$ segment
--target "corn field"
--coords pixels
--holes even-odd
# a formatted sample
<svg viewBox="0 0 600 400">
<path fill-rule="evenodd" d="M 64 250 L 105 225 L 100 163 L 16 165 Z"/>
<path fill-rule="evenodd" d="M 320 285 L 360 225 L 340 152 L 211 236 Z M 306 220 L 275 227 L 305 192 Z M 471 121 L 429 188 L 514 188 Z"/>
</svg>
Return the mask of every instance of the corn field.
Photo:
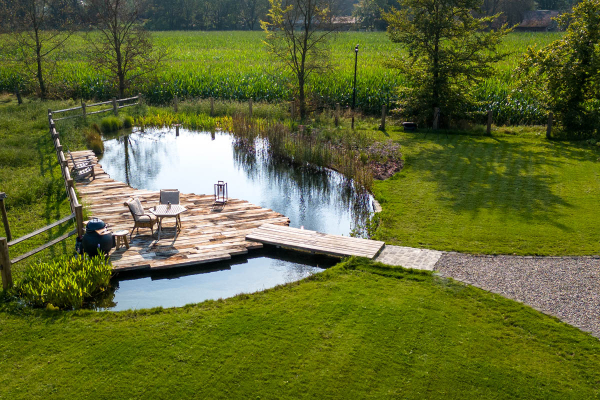
<svg viewBox="0 0 600 400">
<path fill-rule="evenodd" d="M 209 98 L 244 101 L 251 98 L 258 102 L 274 102 L 289 101 L 294 98 L 293 77 L 278 65 L 266 51 L 262 41 L 264 36 L 263 32 L 158 32 L 153 34 L 156 45 L 168 51 L 168 56 L 162 68 L 153 76 L 139 82 L 130 89 L 131 94 L 141 92 L 150 104 L 169 104 L 176 94 L 180 99 L 193 98 Z M 397 45 L 391 43 L 384 32 L 345 32 L 337 35 L 330 42 L 333 69 L 330 73 L 309 77 L 309 88 L 312 106 L 332 108 L 338 103 L 345 108 L 351 106 L 354 65 L 354 45 L 360 44 L 357 84 L 357 108 L 368 114 L 378 114 L 384 105 L 393 110 L 397 86 L 403 85 L 403 75 L 385 66 L 386 60 L 402 55 Z M 493 110 L 497 124 L 531 124 L 544 123 L 547 113 L 534 100 L 513 94 L 515 87 L 514 71 L 528 46 L 541 47 L 560 37 L 561 33 L 512 33 L 503 44 L 501 50 L 511 52 L 510 57 L 496 66 L 496 74 L 478 85 L 477 94 L 482 105 L 479 111 Z M 105 100 L 113 96 L 115 92 L 113 82 L 106 76 L 94 70 L 87 62 L 87 46 L 83 33 L 74 36 L 64 49 L 56 53 L 56 68 L 49 80 L 54 96 L 61 97 Z M 17 85 L 25 92 L 32 92 L 34 88 L 33 80 L 22 73 L 23 69 L 15 61 L 16 53 L 4 52 L 0 55 L 0 91 L 13 91 Z"/>
</svg>

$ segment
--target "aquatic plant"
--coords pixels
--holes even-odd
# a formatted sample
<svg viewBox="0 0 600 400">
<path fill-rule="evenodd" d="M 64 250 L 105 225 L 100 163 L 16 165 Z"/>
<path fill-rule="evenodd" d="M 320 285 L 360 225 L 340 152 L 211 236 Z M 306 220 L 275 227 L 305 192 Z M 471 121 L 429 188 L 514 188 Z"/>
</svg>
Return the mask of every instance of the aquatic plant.
<svg viewBox="0 0 600 400">
<path fill-rule="evenodd" d="M 380 173 L 376 174 L 377 166 L 392 162 L 397 168 L 392 172 L 396 172 L 402 167 L 400 146 L 391 142 L 377 144 L 372 138 L 360 132 L 346 131 L 334 133 L 307 125 L 296 125 L 293 121 L 287 120 L 283 122 L 258 119 L 252 119 L 245 115 L 237 114 L 232 119 L 232 133 L 241 146 L 250 148 L 249 143 L 254 143 L 258 138 L 265 141 L 267 151 L 270 157 L 279 161 L 283 160 L 299 165 L 309 165 L 334 169 L 348 178 L 348 183 L 352 182 L 357 188 L 370 189 L 376 176 L 381 177 Z"/>
<path fill-rule="evenodd" d="M 21 279 L 17 282 L 16 291 L 20 297 L 29 303 L 36 306 L 43 306 L 50 305 L 61 308 L 81 308 L 85 300 L 90 298 L 109 287 L 112 268 L 110 262 L 106 261 L 102 254 L 91 258 L 84 256 L 69 257 L 65 256 L 50 262 L 42 262 L 28 266 L 23 272 Z"/>
<path fill-rule="evenodd" d="M 101 130 L 103 133 L 107 133 L 114 132 L 120 130 L 123 126 L 123 121 L 119 118 L 115 116 L 110 116 L 102 119 L 100 123 Z"/>
</svg>

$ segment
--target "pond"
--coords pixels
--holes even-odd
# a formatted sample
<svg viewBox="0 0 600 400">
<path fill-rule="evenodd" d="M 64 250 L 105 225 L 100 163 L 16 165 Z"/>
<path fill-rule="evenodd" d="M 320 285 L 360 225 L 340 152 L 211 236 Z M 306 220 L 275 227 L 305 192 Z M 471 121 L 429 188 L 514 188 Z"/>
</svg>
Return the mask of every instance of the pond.
<svg viewBox="0 0 600 400">
<path fill-rule="evenodd" d="M 214 183 L 220 180 L 228 183 L 229 197 L 246 200 L 252 203 L 278 212 L 290 218 L 290 226 L 347 236 L 357 227 L 364 226 L 366 219 L 373 211 L 373 198 L 367 192 L 357 192 L 350 181 L 335 171 L 307 166 L 300 166 L 272 159 L 268 153 L 268 143 L 258 139 L 251 150 L 236 145 L 234 137 L 226 132 L 197 132 L 181 129 L 178 137 L 173 130 L 163 128 L 104 137 L 105 152 L 100 161 L 103 168 L 113 179 L 124 182 L 135 188 L 153 190 L 173 188 L 185 193 L 214 194 Z M 115 310 L 160 306 L 169 307 L 256 291 L 301 279 L 335 263 L 331 258 L 326 262 L 321 258 L 304 257 L 295 252 L 279 252 L 277 257 L 267 251 L 258 256 L 234 260 L 230 263 L 211 264 L 188 269 L 184 272 L 176 270 L 159 274 L 120 276 L 115 280 L 114 305 L 108 308 Z"/>
<path fill-rule="evenodd" d="M 251 293 L 271 288 L 276 286 L 301 280 L 336 264 L 339 260 L 328 257 L 292 252 L 283 249 L 268 248 L 254 251 L 246 256 L 239 256 L 229 261 L 168 270 L 139 272 L 122 275 L 113 280 L 110 292 L 105 294 L 95 307 L 99 310 L 110 310 L 114 311 L 158 307 L 177 307 L 192 303 L 231 297 L 241 293 Z"/>
</svg>

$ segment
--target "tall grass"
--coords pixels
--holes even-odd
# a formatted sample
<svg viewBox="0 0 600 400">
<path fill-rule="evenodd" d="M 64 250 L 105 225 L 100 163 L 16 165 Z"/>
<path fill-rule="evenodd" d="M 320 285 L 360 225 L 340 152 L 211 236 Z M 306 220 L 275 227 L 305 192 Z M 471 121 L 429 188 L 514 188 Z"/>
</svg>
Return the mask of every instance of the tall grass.
<svg viewBox="0 0 600 400">
<path fill-rule="evenodd" d="M 293 121 L 288 120 L 281 122 L 268 119 L 252 119 L 245 115 L 237 114 L 232 119 L 232 133 L 237 140 L 237 146 L 253 151 L 256 141 L 261 139 L 271 158 L 296 164 L 330 168 L 342 173 L 359 190 L 370 190 L 374 180 L 374 172 L 373 163 L 381 163 L 381 159 L 372 137 L 359 131 L 318 129 L 308 125 L 298 125 Z M 401 155 L 396 146 L 394 152 L 388 156 L 401 161 Z"/>
<path fill-rule="evenodd" d="M 244 101 L 250 98 L 262 102 L 279 103 L 294 98 L 293 77 L 278 66 L 266 52 L 262 43 L 263 32 L 155 32 L 154 36 L 157 46 L 168 50 L 169 58 L 153 78 L 142 80 L 132 89 L 132 93 L 142 92 L 150 104 L 169 104 L 176 94 L 180 98 L 209 98 Z M 309 85 L 313 107 L 333 107 L 338 102 L 343 107 L 349 107 L 352 101 L 352 86 L 354 67 L 354 46 L 360 43 L 357 83 L 357 107 L 365 113 L 378 114 L 384 104 L 391 110 L 394 104 L 396 88 L 404 83 L 404 77 L 384 65 L 387 59 L 403 56 L 396 45 L 391 43 L 383 32 L 344 32 L 334 37 L 331 43 L 332 64 L 336 67 L 331 73 L 312 76 Z M 530 99 L 513 95 L 515 84 L 514 71 L 528 46 L 541 47 L 560 37 L 561 33 L 515 33 L 508 36 L 500 49 L 511 53 L 510 57 L 496 66 L 496 74 L 477 86 L 478 98 L 482 102 L 481 111 L 494 110 L 496 124 L 543 123 L 547 113 Z M 108 77 L 97 74 L 89 65 L 85 55 L 87 45 L 82 35 L 75 35 L 63 52 L 57 54 L 58 67 L 50 83 L 56 94 L 62 97 L 108 99 L 115 94 L 113 83 Z M 32 91 L 32 83 L 22 74 L 20 66 L 12 62 L 18 55 L 5 51 L 0 56 L 0 90 L 12 91 L 17 83 L 26 91 Z M 0 35 L 0 42 L 6 39 Z"/>
</svg>

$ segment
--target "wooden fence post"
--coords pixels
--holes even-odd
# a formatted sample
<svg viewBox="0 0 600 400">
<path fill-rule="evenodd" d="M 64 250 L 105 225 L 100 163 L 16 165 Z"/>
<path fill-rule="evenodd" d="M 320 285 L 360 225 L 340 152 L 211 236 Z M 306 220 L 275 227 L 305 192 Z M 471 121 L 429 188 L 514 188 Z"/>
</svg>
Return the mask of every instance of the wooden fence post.
<svg viewBox="0 0 600 400">
<path fill-rule="evenodd" d="M 83 226 L 83 206 L 79 204 L 75 206 L 75 215 L 76 219 L 77 233 L 78 237 L 82 237 L 84 235 Z"/>
<path fill-rule="evenodd" d="M 8 241 L 12 241 L 12 237 L 6 211 L 4 200 L 6 198 L 6 194 L 2 192 L 0 192 L 0 211 L 2 215 L 3 224 L 4 226 Z"/>
<path fill-rule="evenodd" d="M 15 86 L 15 92 L 18 102 L 19 105 L 23 104 L 22 103 L 22 99 L 19 88 L 18 84 L 16 85 Z"/>
<path fill-rule="evenodd" d="M 249 100 L 249 117 L 252 118 L 253 114 L 253 101 L 251 97 Z"/>
<path fill-rule="evenodd" d="M 439 128 L 439 120 L 440 110 L 437 106 L 434 110 L 433 129 L 434 130 L 438 130 Z"/>
<path fill-rule="evenodd" d="M 382 108 L 382 115 L 381 124 L 379 128 L 380 130 L 385 131 L 386 115 L 386 105 L 383 105 Z"/>
<path fill-rule="evenodd" d="M 210 97 L 210 115 L 211 117 L 214 116 L 214 98 L 212 97 Z"/>
<path fill-rule="evenodd" d="M 138 104 L 141 105 L 143 104 L 143 98 L 142 93 L 138 93 Z"/>
<path fill-rule="evenodd" d="M 340 104 L 338 103 L 336 103 L 335 116 L 335 125 L 337 126 L 339 125 L 340 111 Z"/>
<path fill-rule="evenodd" d="M 9 255 L 8 243 L 6 238 L 0 238 L 0 267 L 3 286 L 4 290 L 5 290 L 13 286 L 11 268 L 11 261 Z"/>
<path fill-rule="evenodd" d="M 84 118 L 85 118 L 87 113 L 86 112 L 86 104 L 83 100 L 82 98 L 81 102 L 82 112 Z"/>
<path fill-rule="evenodd" d="M 546 136 L 547 139 L 551 139 L 551 135 L 553 126 L 553 114 L 551 111 L 548 116 L 548 120 Z"/>
<path fill-rule="evenodd" d="M 490 109 L 488 112 L 487 118 L 487 130 L 486 132 L 489 137 L 491 134 L 491 130 L 493 119 L 493 113 Z"/>
<path fill-rule="evenodd" d="M 174 112 L 177 113 L 178 111 L 178 97 L 176 94 L 174 97 L 173 104 L 174 108 Z"/>
<path fill-rule="evenodd" d="M 118 116 L 118 109 L 117 102 L 115 97 L 113 97 L 112 100 L 114 115 L 117 116 Z"/>
</svg>

